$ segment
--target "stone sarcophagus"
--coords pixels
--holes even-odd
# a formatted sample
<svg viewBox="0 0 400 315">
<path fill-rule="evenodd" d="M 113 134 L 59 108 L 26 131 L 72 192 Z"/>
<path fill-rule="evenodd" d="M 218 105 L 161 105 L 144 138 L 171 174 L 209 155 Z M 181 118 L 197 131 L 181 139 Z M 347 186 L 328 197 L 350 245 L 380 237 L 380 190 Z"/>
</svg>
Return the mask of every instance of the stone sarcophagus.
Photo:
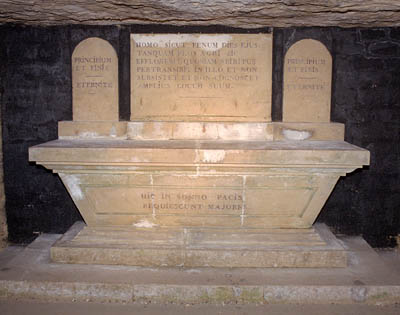
<svg viewBox="0 0 400 315">
<path fill-rule="evenodd" d="M 324 225 L 313 224 L 339 178 L 369 163 L 369 152 L 344 141 L 344 125 L 330 122 L 331 77 L 332 61 L 329 51 L 320 43 L 313 40 L 299 41 L 289 49 L 284 60 L 283 122 L 271 122 L 272 34 L 243 35 L 233 34 L 171 34 L 157 35 L 131 34 L 131 121 L 118 121 L 118 61 L 114 50 L 106 41 L 96 38 L 90 38 L 80 43 L 72 55 L 73 95 L 73 121 L 59 122 L 59 139 L 30 148 L 29 159 L 58 173 L 87 224 L 76 224 L 52 249 L 52 259 L 57 262 L 115 264 L 146 266 L 229 267 L 342 267 L 346 265 L 346 252 Z"/>
</svg>

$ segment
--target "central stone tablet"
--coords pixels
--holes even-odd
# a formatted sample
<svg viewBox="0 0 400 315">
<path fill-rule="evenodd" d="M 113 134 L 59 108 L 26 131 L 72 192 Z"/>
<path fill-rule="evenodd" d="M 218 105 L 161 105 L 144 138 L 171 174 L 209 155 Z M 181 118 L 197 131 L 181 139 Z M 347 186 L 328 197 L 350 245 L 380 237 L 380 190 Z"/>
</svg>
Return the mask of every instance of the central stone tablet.
<svg viewBox="0 0 400 315">
<path fill-rule="evenodd" d="M 272 39 L 272 34 L 135 34 L 131 34 L 131 120 L 192 121 L 271 121 Z"/>
</svg>

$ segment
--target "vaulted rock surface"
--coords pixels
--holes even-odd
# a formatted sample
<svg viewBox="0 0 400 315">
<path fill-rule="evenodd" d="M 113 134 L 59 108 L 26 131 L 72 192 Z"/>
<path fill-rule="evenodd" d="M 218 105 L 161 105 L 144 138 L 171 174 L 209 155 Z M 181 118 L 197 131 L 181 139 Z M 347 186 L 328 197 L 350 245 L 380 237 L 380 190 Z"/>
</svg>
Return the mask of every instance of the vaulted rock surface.
<svg viewBox="0 0 400 315">
<path fill-rule="evenodd" d="M 383 0 L 373 0 L 369 1 L 357 0 L 319 0 L 315 1 L 299 0 L 211 0 L 111 0 L 107 1 L 97 0 L 80 0 L 71 2 L 67 0 L 39 1 L 13 0 L 2 0 L 0 4 L 0 23 L 16 23 L 50 25 L 73 24 L 136 24 L 165 23 L 179 25 L 221 25 L 246 28 L 253 28 L 269 26 L 276 27 L 299 26 L 330 26 L 353 27 L 400 26 L 400 5 L 399 1 Z"/>
</svg>

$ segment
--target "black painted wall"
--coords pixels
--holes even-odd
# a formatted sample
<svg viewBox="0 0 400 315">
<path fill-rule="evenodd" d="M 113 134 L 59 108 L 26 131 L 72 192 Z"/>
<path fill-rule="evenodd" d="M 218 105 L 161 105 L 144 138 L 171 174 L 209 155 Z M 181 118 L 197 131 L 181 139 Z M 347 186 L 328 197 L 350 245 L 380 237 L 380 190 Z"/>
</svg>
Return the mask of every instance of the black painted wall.
<svg viewBox="0 0 400 315">
<path fill-rule="evenodd" d="M 69 26 L 45 28 L 4 25 L 0 28 L 0 82 L 3 125 L 3 149 L 7 216 L 10 241 L 20 243 L 30 242 L 39 232 L 63 233 L 77 220 L 82 219 L 58 177 L 45 169 L 28 162 L 28 147 L 57 138 L 57 121 L 72 119 L 70 57 L 75 46 L 86 37 L 96 36 L 106 39 L 113 45 L 119 55 L 120 77 L 120 119 L 129 119 L 129 33 L 201 32 L 205 33 L 224 32 L 246 33 L 250 31 L 216 26 L 201 27 L 147 26 Z M 332 121 L 346 123 L 346 141 L 365 148 L 371 151 L 371 166 L 355 172 L 340 180 L 317 220 L 328 223 L 338 233 L 362 235 L 374 247 L 394 246 L 393 236 L 400 234 L 400 156 L 399 152 L 400 124 L 400 29 L 394 28 L 364 29 L 316 28 L 297 28 L 293 29 L 274 29 L 273 120 L 281 120 L 282 80 L 282 62 L 284 54 L 293 42 L 303 38 L 313 38 L 322 41 L 332 53 L 334 61 L 332 107 Z M 257 29 L 250 32 L 268 32 L 270 29 Z"/>
</svg>

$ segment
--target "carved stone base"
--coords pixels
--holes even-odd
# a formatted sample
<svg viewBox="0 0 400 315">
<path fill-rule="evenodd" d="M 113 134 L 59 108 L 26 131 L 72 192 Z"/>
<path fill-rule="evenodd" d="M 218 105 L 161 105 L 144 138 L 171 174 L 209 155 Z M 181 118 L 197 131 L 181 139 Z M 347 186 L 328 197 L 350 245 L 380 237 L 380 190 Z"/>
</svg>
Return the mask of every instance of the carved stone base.
<svg viewBox="0 0 400 315">
<path fill-rule="evenodd" d="M 101 227 L 91 228 L 80 222 L 74 225 L 51 249 L 51 257 L 53 261 L 63 263 L 125 265 L 155 267 L 238 267 L 313 268 L 338 267 L 347 267 L 347 257 L 346 252 L 326 226 L 322 224 L 317 224 L 309 229 L 238 229 L 184 228 L 151 228 Z"/>
</svg>

